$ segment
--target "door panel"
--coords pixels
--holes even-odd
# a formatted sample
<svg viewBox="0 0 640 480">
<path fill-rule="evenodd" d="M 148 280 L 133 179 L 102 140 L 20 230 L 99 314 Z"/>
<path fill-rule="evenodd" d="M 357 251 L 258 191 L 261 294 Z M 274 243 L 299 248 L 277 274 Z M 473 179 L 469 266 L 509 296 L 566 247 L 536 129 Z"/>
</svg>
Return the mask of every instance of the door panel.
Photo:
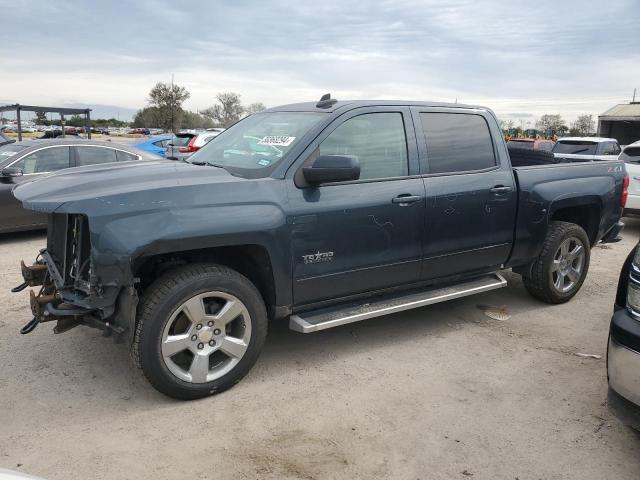
<svg viewBox="0 0 640 480">
<path fill-rule="evenodd" d="M 0 187 L 0 228 L 5 231 L 24 229 L 30 226 L 47 226 L 47 215 L 23 208 L 21 204 L 11 193 L 12 188 L 17 184 L 36 178 L 42 174 L 70 167 L 70 147 L 61 146 L 44 148 L 31 153 L 25 154 L 23 158 L 17 159 L 11 166 L 22 169 L 24 175 L 19 177 L 3 178 Z"/>
<path fill-rule="evenodd" d="M 498 267 L 507 260 L 512 244 L 515 213 L 515 189 L 500 195 L 490 192 L 495 185 L 509 185 L 512 180 L 508 172 L 494 171 L 471 174 L 430 177 L 424 179 L 427 197 L 423 279 L 430 279 L 481 270 L 491 267 Z"/>
<path fill-rule="evenodd" d="M 291 204 L 301 206 L 289 219 L 292 236 L 293 256 L 294 300 L 296 304 L 301 304 L 349 295 L 417 281 L 420 275 L 425 204 L 424 199 L 424 185 L 421 178 L 327 186 L 314 189 L 297 189 L 293 184 L 290 192 Z M 393 199 L 401 195 L 419 196 L 421 200 L 408 204 L 394 203 Z"/>
<path fill-rule="evenodd" d="M 306 150 L 290 173 L 300 173 L 303 162 L 311 158 L 312 151 L 324 155 L 351 155 L 359 161 L 361 174 L 359 181 L 298 188 L 292 177 L 287 183 L 291 210 L 288 214 L 293 252 L 293 288 L 294 304 L 299 305 L 357 294 L 418 281 L 420 276 L 425 205 L 424 183 L 418 174 L 418 158 L 414 131 L 409 109 L 405 107 L 371 107 L 352 110 L 333 121 Z"/>
<path fill-rule="evenodd" d="M 18 184 L 33 178 L 30 174 L 26 176 L 5 178 L 0 178 L 0 232 L 5 232 L 20 229 L 30 225 L 37 225 L 46 226 L 47 222 L 47 215 L 30 210 L 24 209 L 21 204 L 11 193 L 12 189 Z"/>
<path fill-rule="evenodd" d="M 493 140 L 501 135 L 493 118 L 482 110 L 465 110 L 445 108 L 424 109 L 417 107 L 412 109 L 421 161 L 421 171 L 425 173 L 426 209 L 422 278 L 426 280 L 498 268 L 508 259 L 513 240 L 513 233 L 517 204 L 517 194 L 514 177 L 503 144 L 497 145 Z"/>
</svg>

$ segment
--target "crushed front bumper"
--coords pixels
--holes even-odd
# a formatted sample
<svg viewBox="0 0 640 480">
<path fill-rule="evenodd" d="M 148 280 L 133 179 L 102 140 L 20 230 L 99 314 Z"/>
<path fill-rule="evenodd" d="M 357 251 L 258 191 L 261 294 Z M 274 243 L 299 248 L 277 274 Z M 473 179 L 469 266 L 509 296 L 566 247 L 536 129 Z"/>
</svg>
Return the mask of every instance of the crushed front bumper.
<svg viewBox="0 0 640 480">
<path fill-rule="evenodd" d="M 21 331 L 21 333 L 29 333 L 40 323 L 54 321 L 58 322 L 54 328 L 54 333 L 61 333 L 83 323 L 91 325 L 98 319 L 92 316 L 93 310 L 77 306 L 63 301 L 59 290 L 62 286 L 62 278 L 48 252 L 44 249 L 40 253 L 37 261 L 29 267 L 21 261 L 21 273 L 25 282 L 13 291 L 19 291 L 27 287 L 40 287 L 39 290 L 30 290 L 30 306 L 33 318 Z"/>
</svg>

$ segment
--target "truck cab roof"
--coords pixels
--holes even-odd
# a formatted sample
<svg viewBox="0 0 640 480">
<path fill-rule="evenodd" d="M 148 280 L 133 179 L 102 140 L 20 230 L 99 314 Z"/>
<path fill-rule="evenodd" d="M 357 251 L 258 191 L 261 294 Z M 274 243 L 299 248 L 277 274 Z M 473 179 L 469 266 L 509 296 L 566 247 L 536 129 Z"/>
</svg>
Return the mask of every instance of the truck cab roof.
<svg viewBox="0 0 640 480">
<path fill-rule="evenodd" d="M 343 110 L 349 110 L 355 108 L 381 106 L 404 106 L 435 107 L 458 108 L 475 109 L 490 110 L 486 107 L 457 103 L 421 101 L 385 100 L 341 100 L 334 103 L 318 106 L 321 102 L 304 102 L 278 106 L 265 110 L 265 112 L 322 112 L 331 113 Z"/>
</svg>

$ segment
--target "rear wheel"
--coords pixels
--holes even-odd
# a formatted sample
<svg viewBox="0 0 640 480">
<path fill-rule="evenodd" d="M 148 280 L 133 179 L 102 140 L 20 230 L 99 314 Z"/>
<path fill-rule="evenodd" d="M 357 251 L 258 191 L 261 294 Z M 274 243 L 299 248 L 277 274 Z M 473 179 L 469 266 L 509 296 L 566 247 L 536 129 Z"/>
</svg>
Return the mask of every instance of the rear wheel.
<svg viewBox="0 0 640 480">
<path fill-rule="evenodd" d="M 219 265 L 203 264 L 178 268 L 167 273 L 150 286 L 144 296 L 138 309 L 138 322 L 132 348 L 135 359 L 153 386 L 161 392 L 178 399 L 196 399 L 217 393 L 233 386 L 249 371 L 257 359 L 264 343 L 267 329 L 267 317 L 265 307 L 259 292 L 249 280 L 235 271 Z"/>
<path fill-rule="evenodd" d="M 551 222 L 542 250 L 527 274 L 523 275 L 523 283 L 531 295 L 547 303 L 555 304 L 567 302 L 576 294 L 581 287 L 587 275 L 590 259 L 590 243 L 585 231 L 578 225 L 566 222 Z"/>
</svg>

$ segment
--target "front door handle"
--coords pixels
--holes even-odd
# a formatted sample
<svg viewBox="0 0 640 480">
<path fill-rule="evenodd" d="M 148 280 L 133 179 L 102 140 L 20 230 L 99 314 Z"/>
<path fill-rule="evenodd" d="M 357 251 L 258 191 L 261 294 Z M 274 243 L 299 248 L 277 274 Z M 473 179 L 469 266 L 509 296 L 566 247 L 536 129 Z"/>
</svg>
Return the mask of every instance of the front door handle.
<svg viewBox="0 0 640 480">
<path fill-rule="evenodd" d="M 416 195 L 404 194 L 396 197 L 392 199 L 392 203 L 397 204 L 401 206 L 408 206 L 408 205 L 422 200 L 423 198 L 422 196 Z"/>
<path fill-rule="evenodd" d="M 490 189 L 491 193 L 495 195 L 505 195 L 503 194 L 509 193 L 513 191 L 513 187 L 509 186 L 497 185 Z"/>
</svg>

